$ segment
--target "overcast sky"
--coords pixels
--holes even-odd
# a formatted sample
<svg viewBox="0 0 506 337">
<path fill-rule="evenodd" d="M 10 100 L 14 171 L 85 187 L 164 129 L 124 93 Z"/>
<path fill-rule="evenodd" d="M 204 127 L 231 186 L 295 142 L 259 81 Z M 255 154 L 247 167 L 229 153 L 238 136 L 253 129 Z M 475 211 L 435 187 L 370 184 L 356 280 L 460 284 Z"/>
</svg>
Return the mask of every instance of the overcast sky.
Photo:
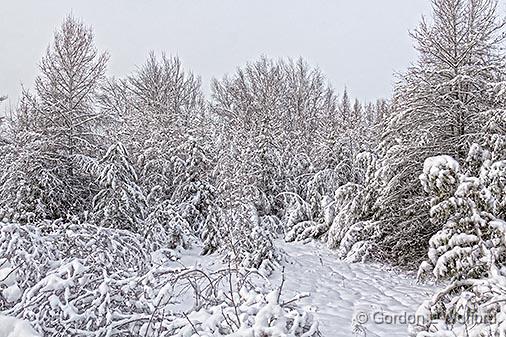
<svg viewBox="0 0 506 337">
<path fill-rule="evenodd" d="M 352 95 L 362 99 L 373 99 L 390 95 L 395 72 L 402 71 L 417 57 L 407 32 L 417 26 L 422 14 L 429 14 L 429 0 L 252 0 L 248 1 L 236 0 L 99 0 L 74 1 L 68 0 L 11 0 L 2 2 L 0 9 L 0 93 L 9 95 L 13 104 L 19 93 L 21 84 L 30 88 L 37 71 L 37 66 L 56 28 L 69 12 L 93 26 L 98 47 L 109 52 L 111 57 L 107 73 L 123 77 L 144 61 L 150 50 L 179 56 L 186 67 L 202 77 L 204 89 L 208 93 L 209 79 L 233 72 L 235 68 L 263 55 L 274 57 L 302 57 L 312 64 L 320 67 L 336 90 L 341 93 L 346 84 Z"/>
</svg>

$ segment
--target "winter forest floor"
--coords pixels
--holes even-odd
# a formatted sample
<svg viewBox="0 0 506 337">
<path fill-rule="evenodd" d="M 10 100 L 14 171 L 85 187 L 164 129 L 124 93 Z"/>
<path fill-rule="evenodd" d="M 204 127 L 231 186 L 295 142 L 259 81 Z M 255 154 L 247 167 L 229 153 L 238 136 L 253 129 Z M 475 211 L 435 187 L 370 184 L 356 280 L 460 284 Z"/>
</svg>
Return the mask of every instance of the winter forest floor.
<svg viewBox="0 0 506 337">
<path fill-rule="evenodd" d="M 394 271 L 385 266 L 367 263 L 349 263 L 339 260 L 335 253 L 319 242 L 301 243 L 287 243 L 282 240 L 276 240 L 276 244 L 284 253 L 285 279 L 283 287 L 283 298 L 290 299 L 299 294 L 309 294 L 309 296 L 301 299 L 299 303 L 309 312 L 313 312 L 319 322 L 319 328 L 323 337 L 379 336 L 408 336 L 408 324 L 402 322 L 401 316 L 413 315 L 417 309 L 436 289 L 432 286 L 417 283 L 414 275 Z M 196 250 L 184 251 L 180 262 L 188 266 L 199 265 L 211 271 L 222 267 L 220 255 L 200 256 Z M 283 275 L 279 268 L 268 278 L 273 287 L 279 287 Z M 394 316 L 398 317 L 398 324 L 382 323 Z M 363 324 L 353 323 L 364 319 L 364 312 L 367 316 L 367 322 Z"/>
<path fill-rule="evenodd" d="M 389 315 L 412 315 L 423 301 L 428 298 L 433 291 L 429 286 L 417 284 L 414 276 L 391 271 L 380 265 L 359 263 L 351 264 L 339 260 L 336 255 L 324 245 L 316 242 L 312 242 L 305 245 L 297 243 L 285 243 L 280 241 L 276 242 L 288 255 L 285 273 L 286 282 L 285 293 L 289 297 L 296 292 L 308 292 L 310 296 L 301 300 L 303 304 L 309 306 L 316 316 L 320 323 L 320 330 L 323 336 L 406 336 L 408 324 L 378 324 L 373 322 L 387 321 Z M 363 313 L 367 314 L 368 322 L 364 324 L 365 334 L 353 328 L 353 317 L 360 321 L 364 319 Z"/>
</svg>

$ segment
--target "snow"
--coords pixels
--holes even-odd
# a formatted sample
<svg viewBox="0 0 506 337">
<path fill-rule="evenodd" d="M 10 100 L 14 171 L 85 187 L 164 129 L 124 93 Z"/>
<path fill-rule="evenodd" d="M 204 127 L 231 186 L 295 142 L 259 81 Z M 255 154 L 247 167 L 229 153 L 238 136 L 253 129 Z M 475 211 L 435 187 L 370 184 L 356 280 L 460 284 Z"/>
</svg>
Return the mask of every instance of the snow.
<svg viewBox="0 0 506 337">
<path fill-rule="evenodd" d="M 0 259 L 0 285 L 4 288 L 2 291 L 2 295 L 8 303 L 12 303 L 17 301 L 21 296 L 21 291 L 17 283 L 15 269 L 11 265 L 8 260 L 4 259 Z"/>
<path fill-rule="evenodd" d="M 18 319 L 13 318 L 0 315 L 0 337 L 39 337 L 32 328 L 29 323 Z"/>
<path fill-rule="evenodd" d="M 459 171 L 459 164 L 455 159 L 450 156 L 446 155 L 439 155 L 441 156 L 429 157 L 424 161 L 423 170 L 424 174 L 429 174 L 434 176 L 438 176 L 441 174 L 442 168 L 446 168 L 455 171 Z"/>
<path fill-rule="evenodd" d="M 285 277 L 280 300 L 286 303 L 296 298 L 302 309 L 315 316 L 317 323 L 312 323 L 312 331 L 318 327 L 323 337 L 356 336 L 408 336 L 407 317 L 413 316 L 417 309 L 435 291 L 431 286 L 416 284 L 415 276 L 397 272 L 378 264 L 349 263 L 338 258 L 337 252 L 318 242 L 300 243 L 287 243 L 282 240 L 276 240 L 275 245 L 283 252 L 284 258 L 283 262 Z M 254 294 L 245 296 L 249 305 L 239 309 L 241 320 L 247 321 L 254 319 L 248 327 L 237 332 L 237 336 L 250 336 L 259 333 L 278 333 L 289 315 L 295 319 L 292 330 L 312 321 L 305 313 L 293 311 L 282 315 L 282 310 L 275 300 L 282 276 L 281 267 L 268 278 L 274 291 L 264 298 Z M 208 271 L 224 269 L 222 258 L 219 254 L 199 255 L 200 247 L 195 246 L 191 249 L 181 252 L 181 259 L 177 261 L 167 261 L 168 265 L 181 266 L 192 266 Z M 0 337 L 31 337 L 36 335 L 29 324 L 15 319 L 0 316 Z M 206 312 L 193 312 L 189 314 L 189 319 L 195 322 L 206 322 L 210 329 L 220 322 L 223 308 L 215 307 Z M 69 275 L 83 267 L 75 261 L 61 266 L 62 275 Z M 191 306 L 192 298 L 187 298 L 174 306 L 175 310 L 188 310 Z M 160 291 L 158 301 L 162 302 L 171 295 L 169 287 Z M 49 287 L 65 280 L 58 277 L 44 286 Z M 173 323 L 185 325 L 187 319 L 179 319 Z M 183 331 L 192 332 L 191 326 L 187 326 Z M 267 328 L 266 320 L 272 322 L 271 328 Z M 51 305 L 59 305 L 56 297 Z M 394 323 L 386 323 L 391 317 Z M 280 321 L 274 320 L 274 314 Z M 107 289 L 99 289 L 101 293 Z"/>
<path fill-rule="evenodd" d="M 455 173 L 459 171 L 459 165 L 457 161 L 451 157 L 446 155 L 436 156 L 425 159 L 423 166 L 423 173 L 419 177 L 420 180 L 426 192 L 430 192 L 429 186 L 433 185 L 439 189 L 448 184 L 455 184 L 457 180 Z"/>
<path fill-rule="evenodd" d="M 417 317 L 421 320 L 422 314 L 416 315 L 416 311 L 436 291 L 433 285 L 417 284 L 416 275 L 394 271 L 382 265 L 367 263 L 349 263 L 339 259 L 336 251 L 331 250 L 325 245 L 319 242 L 299 243 L 288 243 L 283 240 L 276 240 L 275 245 L 284 252 L 285 279 L 281 297 L 284 302 L 300 296 L 298 301 L 305 310 L 313 313 L 319 324 L 319 329 L 323 337 L 339 337 L 362 336 L 373 337 L 408 336 L 409 325 L 403 321 L 403 317 Z M 179 263 L 188 266 L 194 265 L 205 270 L 215 270 L 223 267 L 218 254 L 200 256 L 197 249 L 184 252 Z M 276 289 L 281 283 L 281 269 L 277 269 L 268 279 Z M 361 324 L 352 324 L 364 318 L 363 313 L 367 315 L 368 322 Z M 385 323 L 391 318 L 396 318 L 396 324 Z M 357 325 L 363 329 L 364 334 L 357 333 Z"/>
<path fill-rule="evenodd" d="M 360 263 L 350 264 L 338 259 L 336 254 L 321 243 L 313 242 L 307 244 L 275 242 L 287 255 L 287 261 L 285 269 L 285 283 L 283 289 L 283 297 L 289 298 L 298 293 L 310 293 L 310 297 L 302 298 L 299 302 L 315 313 L 322 336 L 336 337 L 361 335 L 357 330 L 357 326 L 361 326 L 362 335 L 372 336 L 408 336 L 408 324 L 403 322 L 403 317 L 415 317 L 416 310 L 434 292 L 434 288 L 428 285 L 417 284 L 415 276 L 393 271 L 381 265 Z M 352 325 L 352 321 L 363 320 L 366 314 L 368 323 Z M 278 270 L 272 283 L 279 284 L 281 276 Z M 388 324 L 390 318 L 396 318 L 396 324 Z"/>
<path fill-rule="evenodd" d="M 6 300 L 7 302 L 12 303 L 13 303 L 20 299 L 22 294 L 20 288 L 15 284 L 6 288 L 2 291 L 2 295 Z"/>
</svg>

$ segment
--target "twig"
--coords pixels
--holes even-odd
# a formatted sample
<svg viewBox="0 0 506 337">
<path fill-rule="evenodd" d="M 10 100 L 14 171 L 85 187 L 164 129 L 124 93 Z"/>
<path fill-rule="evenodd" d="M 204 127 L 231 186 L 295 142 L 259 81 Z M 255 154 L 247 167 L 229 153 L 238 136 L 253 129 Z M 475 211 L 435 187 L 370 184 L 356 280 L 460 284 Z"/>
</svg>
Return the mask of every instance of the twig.
<svg viewBox="0 0 506 337">
<path fill-rule="evenodd" d="M 231 299 L 232 304 L 234 308 L 234 311 L 237 321 L 236 325 L 238 329 L 240 326 L 240 320 L 237 308 L 237 306 L 234 299 L 234 295 L 232 283 L 232 273 L 230 267 L 230 259 L 228 263 L 229 269 L 229 284 Z"/>
<path fill-rule="evenodd" d="M 191 321 L 185 312 L 183 312 L 184 317 L 186 318 L 192 327 L 195 333 L 199 336 L 201 336 L 197 330 L 195 326 Z"/>
<path fill-rule="evenodd" d="M 225 320 L 229 326 L 231 328 L 232 328 L 232 324 L 230 323 L 229 318 L 225 313 L 223 309 L 223 307 L 221 307 L 221 311 L 223 316 Z"/>
<path fill-rule="evenodd" d="M 4 278 L 0 280 L 0 282 L 2 282 L 8 279 L 10 275 L 14 273 L 17 269 L 19 269 L 21 265 L 19 265 L 17 266 L 10 271 Z"/>
<path fill-rule="evenodd" d="M 289 304 L 304 298 L 306 298 L 310 296 L 309 294 L 302 294 L 304 295 L 299 295 L 290 300 L 284 302 L 280 304 L 281 307 L 285 306 Z"/>
<path fill-rule="evenodd" d="M 277 298 L 277 303 L 279 304 L 281 294 L 282 290 L 285 280 L 285 266 L 283 266 L 282 271 L 282 277 L 280 286 L 278 291 Z"/>
</svg>

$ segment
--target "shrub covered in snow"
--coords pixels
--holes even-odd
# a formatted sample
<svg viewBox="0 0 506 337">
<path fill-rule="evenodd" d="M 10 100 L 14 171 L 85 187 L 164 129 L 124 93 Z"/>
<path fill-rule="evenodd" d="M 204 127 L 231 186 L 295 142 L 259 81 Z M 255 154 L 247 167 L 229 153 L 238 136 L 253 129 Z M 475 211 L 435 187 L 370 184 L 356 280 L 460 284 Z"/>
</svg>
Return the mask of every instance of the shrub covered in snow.
<svg viewBox="0 0 506 337">
<path fill-rule="evenodd" d="M 205 303 L 197 307 L 189 313 L 175 319 L 167 326 L 168 334 L 161 334 L 169 336 L 180 337 L 197 335 L 202 336 L 241 336 L 245 337 L 254 336 L 303 336 L 310 337 L 319 335 L 318 324 L 312 314 L 304 311 L 296 303 L 300 296 L 289 299 L 283 299 L 281 295 L 282 287 L 275 290 L 269 290 L 264 287 L 256 285 L 251 279 L 254 272 L 242 272 L 235 270 L 225 269 L 210 275 L 203 274 L 200 279 L 213 283 L 201 288 L 207 289 Z"/>
<path fill-rule="evenodd" d="M 316 194 L 319 198 L 320 205 L 316 208 L 313 203 L 307 202 L 297 195 L 285 214 L 285 220 L 287 232 L 284 238 L 288 241 L 303 241 L 309 238 L 324 238 L 330 247 L 339 249 L 339 255 L 343 258 L 349 256 L 349 261 L 357 261 L 365 259 L 369 254 L 370 249 L 374 246 L 374 239 L 377 234 L 377 223 L 373 220 L 363 220 L 369 218 L 373 208 L 372 190 L 369 186 L 376 170 L 377 158 L 373 153 L 364 152 L 357 155 L 355 166 L 355 173 L 357 182 L 349 182 L 343 183 L 334 189 L 333 198 L 324 193 L 320 194 L 320 189 L 314 189 L 314 184 L 319 173 L 310 182 L 308 192 L 313 191 L 310 196 Z M 335 173 L 332 178 L 327 176 L 326 182 L 332 182 L 336 183 L 342 181 Z"/>
<path fill-rule="evenodd" d="M 322 227 L 317 218 L 313 216 L 312 208 L 311 204 L 296 194 L 292 194 L 284 197 L 287 201 L 286 209 L 284 213 L 283 222 L 285 230 L 285 240 L 289 242 L 292 241 L 303 241 L 309 238 L 314 238 L 321 234 L 319 228 Z"/>
<path fill-rule="evenodd" d="M 207 272 L 194 267 L 189 268 L 172 263 L 150 248 L 157 246 L 141 236 L 127 231 L 81 224 L 45 223 L 35 226 L 2 223 L 0 227 L 0 256 L 4 256 L 0 262 L 0 310 L 10 316 L 27 320 L 43 336 L 61 335 L 114 336 L 140 335 L 147 336 L 187 336 L 195 333 L 201 336 L 247 336 L 265 333 L 294 336 L 314 336 L 317 332 L 317 324 L 310 315 L 296 306 L 295 301 L 283 301 L 279 290 L 273 292 L 251 278 L 258 273 L 251 269 L 245 270 L 230 267 L 214 272 Z"/>
<path fill-rule="evenodd" d="M 0 267 L 4 276 L 9 276 L 2 282 L 7 288 L 3 290 L 1 298 L 4 308 L 10 308 L 19 300 L 19 296 L 12 297 L 13 293 L 22 294 L 34 286 L 49 273 L 63 265 L 67 259 L 84 259 L 92 265 L 96 264 L 100 269 L 109 273 L 130 269 L 141 271 L 149 266 L 149 256 L 145 247 L 146 243 L 139 236 L 127 231 L 113 230 L 85 224 L 76 224 L 57 222 L 38 223 L 38 226 L 0 223 Z M 12 296 L 4 296 L 8 293 Z"/>
<path fill-rule="evenodd" d="M 156 249 L 168 248 L 173 249 L 177 247 L 189 248 L 191 245 L 192 238 L 195 238 L 195 233 L 192 228 L 186 217 L 182 216 L 180 208 L 167 201 L 165 201 L 153 207 L 145 222 L 144 236 L 150 240 L 155 245 Z"/>
<path fill-rule="evenodd" d="M 479 177 L 472 177 L 462 173 L 458 163 L 452 158 L 444 156 L 427 159 L 424 166 L 424 172 L 420 177 L 424 189 L 432 195 L 430 213 L 432 222 L 442 226 L 441 230 L 430 239 L 429 246 L 429 260 L 423 264 L 423 269 L 431 271 L 436 278 L 479 278 L 487 274 L 491 265 L 504 263 L 506 249 L 506 224 L 503 219 L 505 208 L 504 202 L 506 189 L 506 161 L 497 161 L 485 160 L 482 164 Z"/>
<path fill-rule="evenodd" d="M 281 259 L 282 254 L 275 246 L 273 241 L 277 235 L 276 230 L 276 221 L 267 216 L 259 216 L 257 209 L 251 204 L 243 204 L 241 203 L 232 208 L 222 209 L 216 207 L 214 216 L 217 221 L 212 224 L 219 224 L 220 229 L 214 228 L 213 232 L 208 234 L 206 244 L 215 244 L 215 249 L 224 255 L 226 260 L 231 262 L 235 267 L 256 268 L 262 272 L 268 274 L 273 271 L 276 266 Z M 204 247 L 204 253 L 212 253 L 211 247 Z"/>
</svg>

